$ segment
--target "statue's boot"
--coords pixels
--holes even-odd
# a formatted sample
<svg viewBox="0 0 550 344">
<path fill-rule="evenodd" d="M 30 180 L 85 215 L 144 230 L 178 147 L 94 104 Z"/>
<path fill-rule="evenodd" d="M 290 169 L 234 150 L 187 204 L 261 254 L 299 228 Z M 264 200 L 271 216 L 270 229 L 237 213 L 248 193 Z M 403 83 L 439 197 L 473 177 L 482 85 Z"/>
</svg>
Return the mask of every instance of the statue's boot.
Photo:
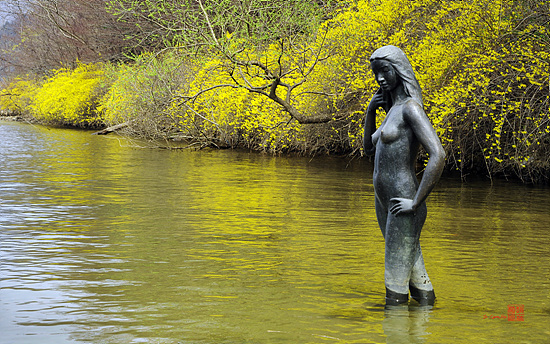
<svg viewBox="0 0 550 344">
<path fill-rule="evenodd" d="M 411 297 L 415 300 L 422 306 L 434 305 L 435 300 L 436 298 L 435 293 L 433 289 L 429 290 L 424 290 L 417 288 L 412 285 L 409 285 L 409 286 Z"/>
<path fill-rule="evenodd" d="M 404 304 L 408 302 L 408 294 L 397 293 L 397 292 L 392 291 L 386 287 L 386 296 L 385 301 L 386 299 L 386 305 L 390 305 L 392 306 Z"/>
</svg>

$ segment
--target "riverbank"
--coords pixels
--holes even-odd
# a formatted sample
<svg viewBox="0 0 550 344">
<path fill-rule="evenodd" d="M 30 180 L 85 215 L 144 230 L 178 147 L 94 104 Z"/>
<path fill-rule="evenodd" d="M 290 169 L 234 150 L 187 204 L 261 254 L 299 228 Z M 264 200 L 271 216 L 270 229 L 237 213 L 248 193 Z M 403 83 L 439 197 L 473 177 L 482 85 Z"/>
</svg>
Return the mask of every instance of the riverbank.
<svg viewBox="0 0 550 344">
<path fill-rule="evenodd" d="M 15 111 L 4 110 L 0 110 L 0 121 L 8 121 L 25 123 L 36 124 L 43 124 L 37 119 L 31 115 L 29 114 L 25 114 Z"/>
<path fill-rule="evenodd" d="M 175 138 L 171 140 L 147 140 L 131 135 L 123 130 L 126 126 L 120 126 L 123 128 L 104 128 L 100 130 L 89 128 L 86 131 L 91 135 L 106 135 L 111 134 L 131 141 L 135 147 L 150 149 L 175 150 L 187 150 L 196 151 L 228 149 L 237 152 L 253 152 L 260 155 L 274 155 L 300 159 L 306 157 L 317 160 L 315 157 L 322 159 L 333 158 L 337 160 L 344 160 L 353 165 L 358 160 L 372 161 L 370 157 L 365 157 L 358 154 L 343 153 L 343 154 L 332 153 L 328 154 L 306 154 L 296 151 L 289 151 L 285 153 L 274 154 L 263 151 L 252 150 L 244 147 L 233 147 L 221 146 L 210 144 L 201 144 L 200 142 L 183 140 Z M 488 174 L 487 171 L 481 170 L 465 174 L 461 171 L 449 168 L 447 167 L 443 172 L 442 178 L 449 178 L 453 180 L 460 180 L 468 182 L 480 182 L 484 181 L 494 183 L 510 182 L 515 183 L 531 184 L 545 187 L 549 185 L 547 179 L 542 178 L 537 181 L 529 181 L 523 180 L 514 175 L 508 175 L 504 174 L 492 175 Z M 24 124 L 29 124 L 48 127 L 53 127 L 50 125 L 42 123 L 34 118 L 26 116 L 12 114 L 8 115 L 0 116 L 0 121 L 13 122 L 18 122 Z M 423 170 L 423 162 L 420 158 L 417 163 L 417 170 L 420 175 Z M 84 128 L 74 127 L 75 130 L 81 131 Z M 53 128 L 61 128 L 62 126 L 57 125 Z M 70 127 L 64 127 L 70 130 Z"/>
<path fill-rule="evenodd" d="M 10 111 L 0 110 L 0 120 L 3 121 L 11 121 L 24 122 L 25 120 L 24 116 L 22 114 L 15 112 Z"/>
<path fill-rule="evenodd" d="M 11 116 L 13 115 L 8 116 L 0 115 L 0 120 L 5 121 L 15 121 L 19 122 L 24 120 L 23 119 L 21 116 L 15 115 Z"/>
<path fill-rule="evenodd" d="M 446 170 L 459 172 L 463 176 L 475 175 L 500 176 L 519 179 L 527 183 L 549 183 L 550 177 L 550 120 L 549 67 L 550 48 L 545 37 L 550 37 L 550 29 L 547 24 L 547 4 L 531 2 L 457 1 L 435 2 L 397 1 L 357 1 L 357 7 L 342 8 L 300 32 L 290 31 L 288 36 L 273 36 L 259 42 L 242 33 L 228 32 L 205 45 L 205 49 L 190 55 L 183 41 L 132 56 L 130 61 L 81 63 L 50 70 L 41 75 L 23 75 L 14 78 L 0 94 L 0 107 L 16 109 L 44 124 L 89 128 L 101 128 L 124 125 L 121 134 L 149 141 L 182 141 L 201 147 L 245 149 L 275 154 L 332 155 L 362 156 L 363 122 L 368 103 L 377 89 L 368 61 L 371 53 L 382 45 L 397 45 L 406 51 L 421 86 L 425 110 L 443 144 L 447 156 Z M 377 118 L 378 126 L 386 116 L 382 111 Z"/>
</svg>

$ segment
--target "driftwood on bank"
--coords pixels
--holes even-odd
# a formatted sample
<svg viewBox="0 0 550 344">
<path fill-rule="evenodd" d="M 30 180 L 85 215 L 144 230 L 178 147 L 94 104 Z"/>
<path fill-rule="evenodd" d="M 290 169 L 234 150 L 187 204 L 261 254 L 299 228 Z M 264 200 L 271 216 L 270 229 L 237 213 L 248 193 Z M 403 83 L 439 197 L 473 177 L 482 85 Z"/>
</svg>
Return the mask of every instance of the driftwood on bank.
<svg viewBox="0 0 550 344">
<path fill-rule="evenodd" d="M 120 129 L 127 127 L 129 124 L 129 122 L 125 122 L 123 123 L 108 127 L 104 129 L 93 133 L 92 135 L 106 135 Z"/>
</svg>

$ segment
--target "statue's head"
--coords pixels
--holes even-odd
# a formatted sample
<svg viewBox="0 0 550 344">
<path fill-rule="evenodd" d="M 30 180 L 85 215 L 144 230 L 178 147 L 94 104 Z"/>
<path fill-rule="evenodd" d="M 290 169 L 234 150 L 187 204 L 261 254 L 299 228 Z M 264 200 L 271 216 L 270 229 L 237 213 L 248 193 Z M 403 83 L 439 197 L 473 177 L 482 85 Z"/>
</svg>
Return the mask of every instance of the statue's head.
<svg viewBox="0 0 550 344">
<path fill-rule="evenodd" d="M 388 45 L 378 49 L 371 55 L 370 59 L 371 63 L 376 60 L 385 60 L 391 64 L 398 76 L 400 81 L 403 83 L 404 89 L 408 96 L 409 96 L 416 100 L 419 104 L 423 106 L 421 90 L 411 65 L 405 53 L 399 48 L 392 45 Z"/>
</svg>

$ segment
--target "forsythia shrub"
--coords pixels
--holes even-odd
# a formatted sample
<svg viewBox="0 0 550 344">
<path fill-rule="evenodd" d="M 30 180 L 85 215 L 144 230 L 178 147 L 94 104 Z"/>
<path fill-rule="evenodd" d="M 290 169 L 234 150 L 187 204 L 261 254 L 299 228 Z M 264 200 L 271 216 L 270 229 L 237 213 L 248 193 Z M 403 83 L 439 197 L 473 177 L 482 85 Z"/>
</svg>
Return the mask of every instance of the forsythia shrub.
<svg viewBox="0 0 550 344">
<path fill-rule="evenodd" d="M 21 113 L 27 112 L 34 97 L 40 86 L 40 83 L 28 75 L 24 78 L 17 78 L 9 84 L 7 88 L 0 91 L 0 109 L 10 110 Z"/>
<path fill-rule="evenodd" d="M 96 111 L 99 96 L 100 86 L 104 73 L 101 65 L 89 64 L 91 65 L 80 64 L 74 69 L 62 68 L 54 71 L 52 76 L 47 79 L 36 91 L 29 107 L 35 117 L 48 123 L 87 127 L 100 125 L 102 122 Z"/>
<path fill-rule="evenodd" d="M 276 103 L 264 96 L 253 93 L 235 84 L 228 70 L 229 66 L 216 57 L 205 60 L 196 73 L 193 80 L 185 90 L 180 90 L 180 96 L 173 99 L 170 109 L 170 115 L 177 124 L 181 137 L 203 138 L 218 145 L 235 147 L 240 146 L 267 151 L 276 152 L 300 149 L 301 134 L 302 128 L 300 124 L 294 121 Z M 277 58 L 277 50 L 273 47 L 269 47 L 263 56 L 271 54 L 270 58 Z M 264 81 L 257 77 L 247 81 L 259 85 Z M 200 94 L 189 101 L 185 95 L 195 95 Z M 232 85 L 235 87 L 216 87 L 216 85 Z M 216 88 L 201 94 L 201 92 L 212 87 Z M 253 56 L 254 52 L 250 52 L 249 56 Z M 237 82 L 245 83 L 244 79 Z M 238 79 L 239 75 L 232 77 Z"/>
<path fill-rule="evenodd" d="M 29 75 L 15 79 L 9 86 L 0 93 L 0 108 L 8 109 L 32 116 L 42 122 L 50 124 L 89 127 L 99 126 L 103 123 L 96 110 L 99 96 L 102 92 L 100 86 L 104 73 L 101 65 L 91 65 L 79 64 L 75 69 L 63 68 L 51 72 L 51 76 L 43 80 Z"/>
<path fill-rule="evenodd" d="M 358 152 L 362 144 L 362 122 L 367 102 L 377 88 L 368 60 L 372 52 L 380 46 L 391 44 L 399 46 L 407 53 L 422 87 L 426 110 L 446 148 L 449 168 L 456 168 L 464 174 L 485 170 L 486 174 L 513 173 L 524 179 L 545 179 L 550 168 L 546 152 L 549 148 L 549 56 L 548 5 L 541 2 L 488 1 L 379 0 L 375 1 L 358 1 L 337 13 L 320 27 L 317 39 L 303 50 L 319 51 L 323 57 L 302 85 L 294 91 L 293 106 L 306 115 L 333 113 L 336 120 L 326 124 L 305 125 L 297 123 L 277 104 L 266 97 L 239 87 L 248 82 L 257 87 L 266 82 L 261 77 L 244 80 L 224 57 L 214 55 L 193 61 L 192 77 L 186 82 L 173 83 L 168 77 L 161 80 L 173 86 L 170 94 L 166 93 L 161 107 L 150 113 L 157 113 L 159 118 L 168 118 L 179 137 L 208 141 L 231 146 L 242 146 L 274 152 L 289 150 L 307 151 Z M 240 52 L 250 59 L 265 61 L 266 65 L 285 65 L 285 81 L 289 83 L 300 78 L 297 61 L 303 57 L 282 54 L 279 44 L 271 44 L 255 50 Z M 155 90 L 157 86 L 143 84 L 137 98 L 132 98 L 132 89 L 126 89 L 125 104 L 154 103 L 154 99 L 143 97 L 145 90 Z M 133 66 L 128 77 L 134 83 L 145 74 Z M 112 113 L 119 115 L 126 112 L 111 105 Z M 310 56 L 301 66 L 314 63 L 314 56 Z M 116 84 L 111 94 L 121 91 Z M 143 112 L 130 111 L 140 117 Z"/>
<path fill-rule="evenodd" d="M 407 53 L 422 88 L 426 110 L 446 148 L 449 168 L 456 168 L 464 174 L 474 171 L 484 170 L 489 175 L 497 173 L 513 174 L 527 180 L 549 180 L 550 160 L 547 152 L 550 148 L 549 70 L 550 56 L 549 3 L 537 1 L 482 0 L 478 1 L 393 0 L 389 1 L 358 1 L 354 7 L 339 14 L 327 24 L 331 27 L 329 39 L 336 53 L 334 58 L 316 70 L 322 76 L 329 75 L 333 93 L 343 94 L 363 91 L 366 95 L 363 106 L 377 88 L 367 61 L 371 53 L 380 46 L 391 44 L 399 46 Z M 361 128 L 357 122 L 356 131 L 349 134 L 359 138 Z"/>
</svg>

